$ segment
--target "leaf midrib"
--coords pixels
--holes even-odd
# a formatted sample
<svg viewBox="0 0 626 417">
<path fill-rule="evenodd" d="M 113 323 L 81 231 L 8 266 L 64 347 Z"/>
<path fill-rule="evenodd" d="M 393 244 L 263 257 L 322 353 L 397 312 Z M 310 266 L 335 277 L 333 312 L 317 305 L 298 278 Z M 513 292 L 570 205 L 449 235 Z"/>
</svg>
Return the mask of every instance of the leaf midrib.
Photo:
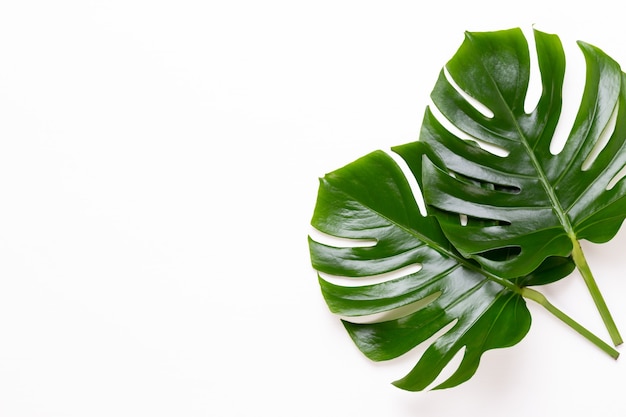
<svg viewBox="0 0 626 417">
<path fill-rule="evenodd" d="M 548 197 L 552 204 L 552 208 L 557 216 L 563 228 L 572 241 L 576 240 L 576 236 L 570 221 L 560 202 L 543 169 L 521 128 L 516 117 L 504 98 L 501 91 L 491 73 L 485 66 L 481 59 L 480 63 L 492 84 L 509 117 L 517 132 L 521 142 L 525 150 L 529 157 L 534 168 L 537 173 L 538 178 Z M 475 46 L 473 37 L 469 36 L 473 46 Z"/>
</svg>

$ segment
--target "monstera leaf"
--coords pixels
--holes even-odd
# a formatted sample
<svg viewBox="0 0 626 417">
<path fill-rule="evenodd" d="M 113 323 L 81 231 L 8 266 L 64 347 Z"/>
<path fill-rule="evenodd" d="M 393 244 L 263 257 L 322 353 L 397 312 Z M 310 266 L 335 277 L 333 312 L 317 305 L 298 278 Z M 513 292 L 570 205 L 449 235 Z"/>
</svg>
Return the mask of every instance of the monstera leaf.
<svg viewBox="0 0 626 417">
<path fill-rule="evenodd" d="M 412 391 L 422 390 L 430 385 L 455 355 L 465 347 L 463 358 L 458 368 L 450 377 L 434 388 L 448 388 L 464 382 L 476 372 L 482 353 L 490 349 L 512 346 L 521 340 L 528 331 L 531 321 L 525 298 L 537 301 L 562 320 L 615 358 L 618 353 L 554 307 L 539 293 L 524 286 L 542 284 L 567 275 L 575 268 L 569 258 L 548 257 L 531 274 L 513 279 L 504 279 L 497 274 L 485 270 L 473 260 L 464 258 L 448 241 L 434 217 L 422 215 L 407 179 L 393 158 L 381 151 L 377 151 L 321 178 L 312 225 L 321 232 L 336 237 L 349 239 L 353 245 L 332 246 L 309 239 L 312 264 L 320 273 L 319 279 L 323 295 L 331 311 L 342 316 L 345 327 L 359 349 L 372 360 L 381 361 L 398 357 L 448 327 L 447 331 L 433 340 L 414 368 L 394 385 Z M 397 153 L 412 161 L 411 170 L 418 184 L 423 187 L 421 159 L 429 147 L 420 141 L 394 148 Z M 337 283 L 337 277 L 351 278 L 352 284 Z M 397 271 L 399 276 L 388 278 L 384 274 Z M 378 277 L 374 284 L 365 278 Z M 356 243 L 372 242 L 365 246 Z"/>
<path fill-rule="evenodd" d="M 431 96 L 437 108 L 465 137 L 453 134 L 427 109 L 420 138 L 434 149 L 440 160 L 424 161 L 424 198 L 437 217 L 446 236 L 461 254 L 478 262 L 486 270 L 508 279 L 531 273 L 549 256 L 572 256 L 587 284 L 615 344 L 620 344 L 622 340 L 586 262 L 578 241 L 606 242 L 614 236 L 626 216 L 626 182 L 621 178 L 626 161 L 626 101 L 625 76 L 616 62 L 596 47 L 579 41 L 587 66 L 586 84 L 576 120 L 561 152 L 554 154 L 549 150 L 560 115 L 565 63 L 564 52 L 557 36 L 534 31 L 542 88 L 541 96 L 534 110 L 528 113 L 523 110 L 531 72 L 527 40 L 519 29 L 498 32 L 468 33 L 461 47 L 442 71 Z M 407 158 L 409 165 L 417 166 L 421 156 L 417 153 Z M 499 148 L 497 155 L 490 151 L 489 146 Z M 489 110 L 484 110 L 474 100 Z"/>
<path fill-rule="evenodd" d="M 529 288 L 563 278 L 578 266 L 615 345 L 623 342 L 583 255 L 579 239 L 603 243 L 614 236 L 626 216 L 626 180 L 622 179 L 626 162 L 626 95 L 623 75 L 618 64 L 597 48 L 579 42 L 587 63 L 586 85 L 577 118 L 562 151 L 553 154 L 550 150 L 560 116 L 565 57 L 558 37 L 534 31 L 543 94 L 532 112 L 524 111 L 530 73 L 530 50 L 520 29 L 467 34 L 464 43 L 442 71 L 431 96 L 442 118 L 427 107 L 419 141 L 392 149 L 406 163 L 411 173 L 406 176 L 393 157 L 379 150 L 321 178 L 312 226 L 331 237 L 348 239 L 348 244 L 321 243 L 309 238 L 312 265 L 318 270 L 322 293 L 331 311 L 343 317 L 343 324 L 357 346 L 368 357 L 379 362 L 397 357 L 426 342 L 426 350 L 413 369 L 394 384 L 406 390 L 422 390 L 433 383 L 452 358 L 464 348 L 463 358 L 454 374 L 434 388 L 448 388 L 462 383 L 474 374 L 484 351 L 511 346 L 523 339 L 531 323 L 525 300 L 532 299 L 615 359 L 619 353 L 549 302 L 539 291 Z M 407 178 L 415 179 L 423 192 L 426 213 L 422 213 Z"/>
</svg>

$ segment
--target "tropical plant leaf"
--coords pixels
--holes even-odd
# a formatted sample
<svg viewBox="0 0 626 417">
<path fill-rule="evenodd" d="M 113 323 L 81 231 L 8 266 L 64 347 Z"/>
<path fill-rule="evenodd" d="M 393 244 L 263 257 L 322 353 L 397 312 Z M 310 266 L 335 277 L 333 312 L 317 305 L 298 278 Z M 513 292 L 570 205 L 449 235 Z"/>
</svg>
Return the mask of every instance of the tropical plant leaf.
<svg viewBox="0 0 626 417">
<path fill-rule="evenodd" d="M 463 255 L 476 260 L 487 270 L 509 278 L 528 274 L 549 256 L 573 256 L 585 278 L 616 345 L 621 339 L 584 259 L 578 240 L 585 239 L 595 242 L 605 242 L 614 236 L 626 216 L 626 183 L 620 176 L 626 162 L 626 103 L 625 76 L 616 62 L 599 49 L 579 41 L 587 66 L 586 84 L 578 114 L 563 150 L 554 156 L 550 147 L 560 115 L 565 64 L 563 48 L 557 36 L 534 31 L 543 92 L 536 107 L 528 114 L 523 109 L 529 82 L 530 64 L 528 44 L 519 28 L 497 32 L 467 33 L 464 42 L 446 66 L 452 82 L 442 69 L 431 96 L 438 110 L 462 132 L 479 143 L 494 145 L 506 151 L 505 157 L 496 155 L 454 135 L 427 109 L 419 139 L 431 145 L 445 165 L 431 161 L 424 162 L 424 198 L 429 205 L 438 209 L 435 213 L 447 237 Z M 486 116 L 466 96 L 473 98 L 493 112 Z M 460 213 L 470 219 L 466 225 L 459 221 Z M 483 182 L 497 185 L 491 189 L 481 186 Z"/>
<path fill-rule="evenodd" d="M 626 180 L 621 179 L 626 156 L 623 150 L 626 134 L 624 75 L 617 64 L 596 47 L 580 42 L 587 64 L 587 82 L 580 111 L 564 150 L 554 156 L 549 149 L 559 119 L 565 59 L 558 37 L 534 31 L 543 91 L 536 108 L 528 114 L 523 110 L 530 70 L 528 45 L 520 29 L 497 32 L 467 33 L 465 42 L 446 66 L 452 82 L 443 69 L 431 97 L 438 110 L 463 133 L 456 136 L 427 107 L 419 142 L 392 148 L 406 163 L 425 196 L 427 215 L 422 215 L 403 171 L 389 154 L 377 151 L 321 178 L 312 226 L 328 235 L 349 240 L 347 245 L 324 243 L 308 238 L 312 264 L 319 272 L 319 283 L 330 310 L 343 317 L 345 327 L 360 351 L 376 362 L 401 356 L 423 342 L 428 347 L 413 369 L 394 384 L 406 390 L 422 390 L 431 385 L 454 356 L 464 348 L 463 358 L 454 374 L 434 388 L 448 388 L 468 380 L 476 371 L 482 354 L 490 349 L 512 346 L 526 335 L 531 319 L 524 300 L 532 299 L 615 359 L 619 353 L 557 308 L 531 286 L 549 283 L 568 275 L 576 265 L 582 273 L 615 344 L 622 341 L 582 253 L 578 240 L 606 241 L 616 233 L 626 215 Z M 471 96 L 488 109 L 481 111 Z M 500 155 L 485 149 L 499 148 Z"/>
<path fill-rule="evenodd" d="M 370 359 L 378 361 L 392 359 L 407 352 L 453 322 L 453 326 L 430 345 L 412 371 L 394 384 L 406 390 L 421 390 L 431 384 L 456 353 L 465 348 L 463 359 L 456 372 L 436 388 L 452 387 L 469 379 L 475 372 L 482 354 L 490 349 L 512 346 L 524 337 L 530 327 L 531 319 L 519 286 L 482 271 L 476 263 L 462 257 L 450 244 L 443 234 L 435 218 L 421 214 L 406 177 L 393 159 L 383 151 L 377 151 L 321 178 L 312 225 L 322 232 L 337 237 L 376 242 L 372 247 L 336 247 L 309 240 L 312 264 L 320 273 L 354 278 L 354 285 L 337 285 L 326 275 L 319 278 L 323 295 L 331 311 L 344 317 L 344 325 L 358 348 Z M 544 282 L 569 274 L 574 267 L 569 258 L 548 258 L 531 276 L 516 281 L 523 284 Z M 399 270 L 418 263 L 420 271 L 372 284 L 358 285 L 359 279 Z M 354 318 L 408 307 L 402 316 L 376 322 L 356 323 Z M 417 142 L 394 148 L 401 155 L 422 155 L 427 148 L 425 144 Z M 415 158 L 412 168 L 417 182 L 421 183 L 420 158 Z"/>
<path fill-rule="evenodd" d="M 529 82 L 530 62 L 527 40 L 518 28 L 505 31 L 481 33 L 467 33 L 465 41 L 446 67 L 452 79 L 466 93 L 493 111 L 493 117 L 486 117 L 458 92 L 442 71 L 432 93 L 433 101 L 441 113 L 460 130 L 482 142 L 502 147 L 509 155 L 497 156 L 453 135 L 427 109 L 420 138 L 431 145 L 446 164 L 446 168 L 430 163 L 425 164 L 425 200 L 442 211 L 437 215 L 446 234 L 463 255 L 474 258 L 487 269 L 511 277 L 523 275 L 533 270 L 549 255 L 568 256 L 576 240 L 585 239 L 595 242 L 605 242 L 614 236 L 626 215 L 626 182 L 620 181 L 611 188 L 610 184 L 626 164 L 626 114 L 624 76 L 618 64 L 600 50 L 583 42 L 578 42 L 587 62 L 587 81 L 579 112 L 564 149 L 555 156 L 549 151 L 561 110 L 561 95 L 565 64 L 563 49 L 557 36 L 534 31 L 543 91 L 537 107 L 528 114 L 524 111 L 524 101 Z M 494 226 L 475 223 L 466 227 L 460 224 L 458 214 L 499 221 L 500 225 Z M 489 190 L 455 178 L 454 174 L 499 185 L 499 189 Z M 490 253 L 503 248 L 516 248 L 518 253 L 506 259 L 490 260 Z M 605 144 L 597 144 L 603 132 L 611 134 Z M 596 156 L 597 146 L 605 146 Z M 614 125 L 613 132 L 605 132 Z"/>
</svg>

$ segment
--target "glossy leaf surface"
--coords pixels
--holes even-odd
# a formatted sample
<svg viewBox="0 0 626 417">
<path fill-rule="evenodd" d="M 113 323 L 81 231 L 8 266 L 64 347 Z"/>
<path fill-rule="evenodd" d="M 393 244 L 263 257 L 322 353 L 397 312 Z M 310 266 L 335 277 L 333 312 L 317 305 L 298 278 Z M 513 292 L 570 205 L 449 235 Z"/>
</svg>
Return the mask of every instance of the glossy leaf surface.
<svg viewBox="0 0 626 417">
<path fill-rule="evenodd" d="M 321 178 L 312 225 L 326 234 L 359 242 L 373 242 L 370 246 L 332 246 L 309 239 L 312 264 L 320 273 L 319 279 L 323 295 L 331 311 L 344 317 L 344 325 L 358 348 L 370 359 L 380 361 L 398 357 L 426 340 L 448 325 L 452 326 L 447 332 L 432 341 L 413 370 L 394 384 L 406 390 L 422 390 L 431 384 L 456 353 L 465 348 L 463 359 L 457 370 L 436 388 L 452 387 L 469 379 L 476 371 L 481 356 L 486 350 L 514 345 L 527 333 L 531 320 L 524 300 L 512 281 L 500 280 L 497 276 L 485 274 L 477 264 L 464 258 L 450 245 L 434 217 L 421 214 L 406 177 L 393 159 L 383 151 L 377 151 Z M 515 282 L 519 284 L 540 283 L 567 275 L 574 267 L 567 258 L 549 258 L 534 274 Z M 427 148 L 423 143 L 417 142 L 394 148 L 397 153 L 406 156 L 423 155 Z M 405 274 L 389 279 L 380 275 L 418 265 L 419 271 Z M 374 322 L 361 323 L 363 317 L 399 310 L 403 313 L 399 316 L 375 316 Z M 412 171 L 421 187 L 421 158 L 415 158 Z M 335 276 L 352 278 L 351 285 L 336 283 Z M 380 277 L 377 282 L 360 285 L 358 280 Z"/>
<path fill-rule="evenodd" d="M 614 236 L 626 215 L 626 183 L 620 176 L 626 162 L 626 105 L 625 78 L 618 64 L 598 48 L 579 41 L 587 66 L 586 84 L 578 115 L 562 151 L 553 156 L 550 147 L 561 112 L 565 60 L 562 46 L 557 36 L 534 31 L 542 88 L 542 94 L 534 110 L 527 114 L 523 109 L 530 76 L 530 55 L 526 39 L 519 29 L 469 34 L 458 51 L 445 67 L 449 75 L 442 71 L 432 93 L 432 100 L 440 112 L 467 137 L 461 139 L 447 128 L 427 109 L 419 139 L 431 145 L 445 166 L 436 160 L 424 162 L 424 199 L 434 210 L 447 237 L 462 254 L 477 261 L 487 270 L 509 278 L 522 276 L 531 272 L 549 256 L 568 256 L 579 238 L 603 243 Z M 499 156 L 476 144 L 494 145 L 507 155 Z M 409 165 L 418 165 L 417 154 L 406 158 Z M 459 215 L 468 216 L 467 225 L 462 222 Z M 490 110 L 483 111 L 471 98 Z"/>
</svg>

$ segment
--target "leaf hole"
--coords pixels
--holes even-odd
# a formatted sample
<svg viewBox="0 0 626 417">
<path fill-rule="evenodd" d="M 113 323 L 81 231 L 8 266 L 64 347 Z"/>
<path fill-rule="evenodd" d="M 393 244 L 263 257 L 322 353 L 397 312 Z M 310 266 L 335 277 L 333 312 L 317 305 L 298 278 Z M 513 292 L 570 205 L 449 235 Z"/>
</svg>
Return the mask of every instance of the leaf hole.
<svg viewBox="0 0 626 417">
<path fill-rule="evenodd" d="M 510 226 L 511 224 L 510 222 L 502 220 L 490 219 L 483 218 L 465 215 L 462 215 L 466 217 L 465 224 L 461 224 L 464 226 L 477 226 L 483 228 L 498 226 Z"/>
<path fill-rule="evenodd" d="M 516 186 L 504 185 L 498 184 L 494 184 L 494 190 L 510 194 L 514 194 L 516 195 L 521 193 L 521 188 Z"/>
<path fill-rule="evenodd" d="M 581 167 L 582 171 L 587 171 L 598 157 L 600 153 L 606 146 L 615 130 L 617 117 L 619 108 L 619 102 L 615 107 L 605 127 L 598 138 L 596 142 L 583 163 Z"/>
<path fill-rule="evenodd" d="M 460 225 L 464 227 L 469 226 L 475 226 L 483 228 L 498 226 L 509 226 L 512 224 L 506 221 L 500 220 L 489 219 L 481 218 L 470 216 L 466 214 L 459 214 L 459 219 Z"/>
<path fill-rule="evenodd" d="M 524 111 L 528 114 L 533 112 L 536 108 L 541 97 L 543 88 L 536 50 L 536 45 L 533 30 L 524 28 L 523 31 L 528 43 L 529 49 L 530 65 L 529 82 L 524 103 Z"/>
<path fill-rule="evenodd" d="M 609 182 L 607 185 L 606 190 L 610 190 L 621 180 L 626 176 L 626 166 L 624 166 Z"/>
<path fill-rule="evenodd" d="M 431 100 L 429 106 L 429 108 L 434 116 L 443 127 L 460 140 L 474 143 L 481 149 L 493 155 L 500 157 L 507 157 L 510 152 L 506 149 L 502 147 L 479 139 L 461 130 L 453 124 L 445 117 Z"/>
<path fill-rule="evenodd" d="M 510 222 L 503 220 L 483 218 L 469 215 L 465 213 L 461 213 L 437 209 L 439 213 L 444 214 L 453 218 L 458 215 L 459 221 L 460 226 L 471 226 L 483 228 L 499 226 L 509 226 L 512 224 Z"/>
<path fill-rule="evenodd" d="M 476 254 L 475 255 L 493 261 L 502 262 L 510 260 L 515 258 L 520 255 L 521 251 L 521 246 L 508 246 L 504 247 L 490 250 Z"/>
<path fill-rule="evenodd" d="M 340 316 L 341 319 L 356 324 L 365 324 L 378 323 L 398 319 L 414 313 L 426 307 L 436 301 L 440 297 L 442 293 L 441 291 L 437 291 L 421 299 L 414 302 L 391 310 L 368 315 L 344 317 Z"/>
<path fill-rule="evenodd" d="M 446 79 L 455 90 L 477 111 L 487 118 L 492 119 L 494 116 L 494 112 L 481 102 L 464 91 L 456 82 L 448 71 L 446 67 L 444 67 L 443 70 Z"/>
<path fill-rule="evenodd" d="M 454 171 L 450 171 L 450 175 L 455 178 L 459 179 L 467 183 L 489 190 L 497 191 L 510 194 L 521 194 L 521 188 L 515 185 L 501 184 L 486 181 L 465 175 L 459 173 Z"/>
<path fill-rule="evenodd" d="M 561 113 L 552 139 L 550 143 L 550 150 L 551 154 L 556 155 L 562 151 L 573 127 L 582 100 L 586 78 L 586 66 L 584 55 L 575 42 L 562 42 L 566 60 L 566 66 L 562 91 L 562 104 Z"/>
<path fill-rule="evenodd" d="M 374 247 L 377 243 L 377 240 L 372 238 L 370 239 L 365 238 L 363 239 L 339 237 L 325 233 L 315 228 L 311 227 L 309 234 L 309 237 L 313 240 L 324 245 L 340 248 Z"/>
<path fill-rule="evenodd" d="M 416 203 L 419 209 L 421 215 L 425 217 L 427 216 L 427 211 L 425 203 L 421 189 L 416 179 L 411 170 L 404 159 L 394 152 L 390 151 L 386 152 L 396 163 L 403 173 L 408 183 Z"/>
<path fill-rule="evenodd" d="M 357 277 L 349 277 L 334 275 L 322 272 L 318 272 L 323 279 L 335 285 L 346 287 L 359 287 L 380 284 L 410 275 L 418 273 L 423 267 L 423 265 L 419 263 L 408 265 L 392 271 L 374 275 Z"/>
</svg>

